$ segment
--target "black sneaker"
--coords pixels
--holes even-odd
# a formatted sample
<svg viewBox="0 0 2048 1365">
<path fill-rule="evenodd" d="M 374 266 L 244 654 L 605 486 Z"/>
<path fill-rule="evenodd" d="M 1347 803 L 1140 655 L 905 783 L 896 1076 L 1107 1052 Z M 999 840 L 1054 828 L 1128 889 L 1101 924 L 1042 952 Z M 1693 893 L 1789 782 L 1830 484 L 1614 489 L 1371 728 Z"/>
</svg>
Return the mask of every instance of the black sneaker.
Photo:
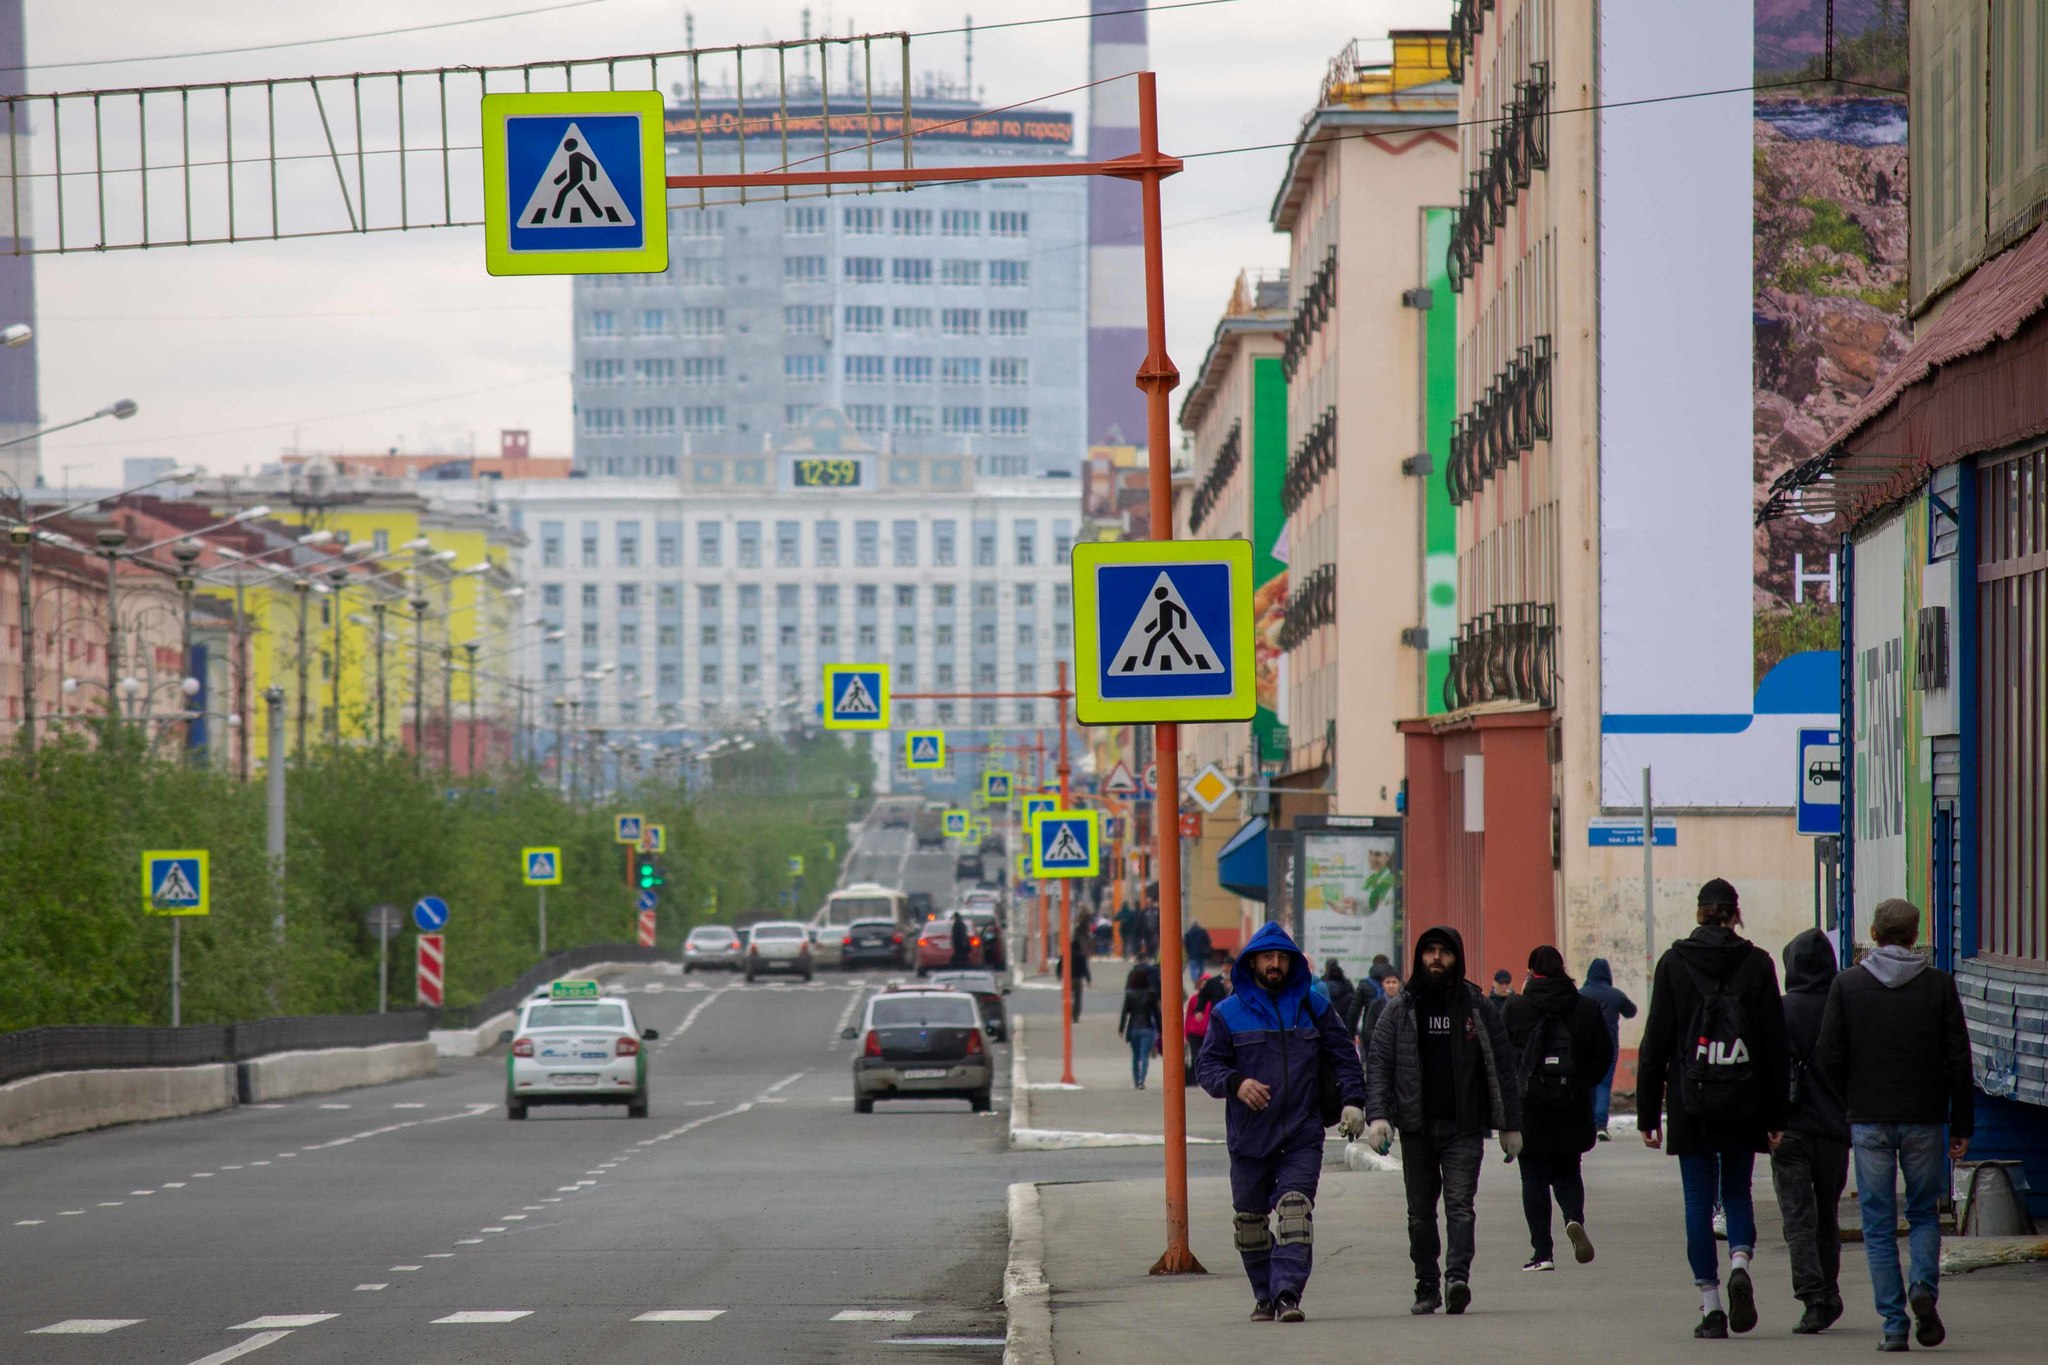
<svg viewBox="0 0 2048 1365">
<path fill-rule="evenodd" d="M 1532 1258 L 1521 1267 L 1523 1272 L 1550 1272 L 1555 1270 L 1555 1261 L 1549 1257 L 1532 1256 Z"/>
<path fill-rule="evenodd" d="M 1278 1321 L 1285 1323 L 1301 1322 L 1305 1320 L 1305 1315 L 1299 1304 L 1298 1296 L 1284 1292 L 1277 1296 L 1275 1303 Z"/>
<path fill-rule="evenodd" d="M 1758 1317 L 1751 1278 L 1745 1268 L 1738 1266 L 1731 1271 L 1728 1281 L 1728 1325 L 1735 1333 L 1746 1333 L 1757 1325 Z"/>
<path fill-rule="evenodd" d="M 1793 1329 L 1794 1334 L 1805 1335 L 1819 1334 L 1825 1330 L 1832 1321 L 1824 1302 L 1814 1302 L 1806 1305 L 1804 1313 Z"/>
<path fill-rule="evenodd" d="M 1436 1288 L 1418 1287 L 1410 1313 L 1418 1316 L 1435 1314 L 1442 1306 L 1442 1300 Z"/>
<path fill-rule="evenodd" d="M 1453 1280 L 1448 1283 L 1445 1304 L 1446 1312 L 1451 1315 L 1462 1314 L 1471 1301 L 1472 1296 L 1468 1285 L 1465 1281 Z"/>
<path fill-rule="evenodd" d="M 1724 1311 L 1716 1310 L 1705 1314 L 1692 1333 L 1696 1339 L 1725 1339 L 1729 1336 L 1728 1325 L 1728 1316 Z"/>
<path fill-rule="evenodd" d="M 1823 1309 L 1825 1316 L 1825 1326 L 1830 1327 L 1842 1317 L 1845 1311 L 1845 1305 L 1838 1295 L 1831 1295 L 1824 1303 Z"/>
<path fill-rule="evenodd" d="M 1575 1221 L 1568 1221 L 1564 1226 L 1565 1235 L 1573 1246 L 1575 1261 L 1579 1264 L 1591 1263 L 1595 1257 L 1595 1249 L 1582 1223 Z"/>
<path fill-rule="evenodd" d="M 1945 1339 L 1945 1329 L 1938 1315 L 1934 1289 L 1925 1283 L 1915 1283 L 1908 1294 L 1908 1305 L 1916 1322 L 1915 1339 L 1920 1346 L 1929 1348 L 1940 1345 Z"/>
<path fill-rule="evenodd" d="M 1265 1300 L 1258 1300 L 1255 1305 L 1250 1315 L 1250 1320 L 1254 1322 L 1270 1322 L 1275 1320 L 1276 1308 L 1273 1302 Z"/>
</svg>

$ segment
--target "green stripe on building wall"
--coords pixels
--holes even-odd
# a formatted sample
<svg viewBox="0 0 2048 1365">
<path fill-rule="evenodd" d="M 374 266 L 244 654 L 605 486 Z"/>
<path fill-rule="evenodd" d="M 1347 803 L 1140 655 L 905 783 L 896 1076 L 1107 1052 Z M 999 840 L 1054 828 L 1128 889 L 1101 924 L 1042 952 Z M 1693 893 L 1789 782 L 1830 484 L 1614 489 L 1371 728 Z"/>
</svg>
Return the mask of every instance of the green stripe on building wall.
<svg viewBox="0 0 2048 1365">
<path fill-rule="evenodd" d="M 1251 461 L 1253 572 L 1255 600 L 1265 601 L 1264 588 L 1278 578 L 1281 582 L 1278 592 L 1284 604 L 1288 565 L 1273 554 L 1285 521 L 1280 499 L 1287 461 L 1287 385 L 1280 358 L 1266 357 L 1253 361 L 1252 430 L 1244 446 Z M 1262 686 L 1259 706 L 1252 724 L 1260 760 L 1283 763 L 1289 755 L 1286 733 Z M 1255 630 L 1264 631 L 1263 619 L 1255 624 Z M 1262 644 L 1258 652 L 1263 660 L 1267 653 Z"/>
<path fill-rule="evenodd" d="M 1424 384 L 1426 449 L 1432 460 L 1433 472 L 1425 481 L 1424 540 L 1425 623 L 1430 644 L 1426 657 L 1426 714 L 1445 712 L 1444 687 L 1449 665 L 1451 641 L 1458 627 L 1456 511 L 1448 495 L 1447 476 L 1450 436 L 1456 413 L 1456 297 L 1450 289 L 1446 264 L 1454 211 L 1434 208 L 1424 210 L 1424 249 L 1421 284 L 1431 292 L 1432 305 L 1425 318 Z"/>
</svg>

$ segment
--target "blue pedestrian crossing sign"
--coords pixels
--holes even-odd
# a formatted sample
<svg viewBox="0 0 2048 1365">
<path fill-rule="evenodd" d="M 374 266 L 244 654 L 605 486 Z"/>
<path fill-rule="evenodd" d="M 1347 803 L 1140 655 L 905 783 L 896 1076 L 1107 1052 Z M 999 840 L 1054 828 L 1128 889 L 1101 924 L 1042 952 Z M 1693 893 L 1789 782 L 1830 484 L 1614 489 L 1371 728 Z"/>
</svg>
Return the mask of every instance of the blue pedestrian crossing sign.
<svg viewBox="0 0 2048 1365">
<path fill-rule="evenodd" d="M 889 727 L 889 670 L 886 664 L 835 664 L 824 667 L 825 725 L 826 729 L 881 730 Z"/>
<path fill-rule="evenodd" d="M 1076 639 L 1076 716 L 1082 724 L 1249 721 L 1256 714 L 1252 589 L 1252 552 L 1249 540 L 1086 542 L 1074 546 L 1072 562 Z"/>
<path fill-rule="evenodd" d="M 945 765 L 945 737 L 943 731 L 912 731 L 906 736 L 905 753 L 905 767 L 912 770 L 931 769 L 942 769 Z"/>
<path fill-rule="evenodd" d="M 482 98 L 482 127 L 487 271 L 493 275 L 609 273 L 659 274 L 668 268 L 663 99 L 658 90 L 490 94 Z"/>
<path fill-rule="evenodd" d="M 984 773 L 983 799 L 985 804 L 993 806 L 1007 805 L 1011 798 L 1014 782 L 1014 775 L 1008 771 L 995 770 Z"/>
<path fill-rule="evenodd" d="M 146 913 L 167 916 L 206 916 L 210 910 L 209 854 L 208 850 L 172 850 L 168 851 L 145 851 L 141 856 L 142 888 Z"/>
<path fill-rule="evenodd" d="M 449 906 L 440 897 L 426 896 L 416 902 L 412 912 L 416 926 L 420 932 L 429 933 L 438 931 L 446 925 L 450 916 Z"/>
<path fill-rule="evenodd" d="M 949 809 L 943 812 L 943 831 L 946 836 L 957 838 L 965 837 L 970 833 L 971 818 L 970 813 L 963 809 Z"/>
<path fill-rule="evenodd" d="M 524 884 L 530 886 L 560 885 L 562 881 L 561 854 L 559 847 L 530 847 L 522 850 L 523 877 Z"/>
<path fill-rule="evenodd" d="M 1028 836 L 1033 830 L 1036 821 L 1041 815 L 1059 808 L 1059 797 L 1052 793 L 1025 796 L 1022 805 L 1022 817 L 1024 829 Z"/>
<path fill-rule="evenodd" d="M 640 814 L 620 814 L 615 816 L 615 843 L 638 845 L 642 840 L 645 823 L 644 816 Z"/>
<path fill-rule="evenodd" d="M 1033 826 L 1033 864 L 1039 877 L 1049 879 L 1094 877 L 1100 872 L 1099 812 L 1091 810 L 1055 810 L 1039 816 Z"/>
</svg>

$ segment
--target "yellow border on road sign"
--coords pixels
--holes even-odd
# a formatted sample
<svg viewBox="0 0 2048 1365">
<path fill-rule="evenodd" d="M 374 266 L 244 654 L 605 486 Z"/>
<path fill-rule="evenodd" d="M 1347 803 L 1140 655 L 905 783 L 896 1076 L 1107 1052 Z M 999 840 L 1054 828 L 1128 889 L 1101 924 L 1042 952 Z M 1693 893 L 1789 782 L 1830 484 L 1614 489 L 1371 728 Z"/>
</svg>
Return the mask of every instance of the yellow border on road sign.
<svg viewBox="0 0 2048 1365">
<path fill-rule="evenodd" d="M 643 823 L 642 835 L 638 845 L 639 851 L 645 854 L 660 854 L 666 852 L 666 830 L 665 825 L 653 823 Z"/>
<path fill-rule="evenodd" d="M 522 849 L 522 873 L 524 884 L 528 886 L 558 885 L 562 883 L 562 860 L 560 847 L 527 847 Z M 550 878 L 535 879 L 530 874 L 533 857 L 538 854 L 549 854 L 553 860 L 554 875 Z"/>
<path fill-rule="evenodd" d="M 904 754 L 905 768 L 912 770 L 944 769 L 946 763 L 945 751 L 946 747 L 944 730 L 914 730 L 906 733 Z M 915 744 L 924 739 L 934 740 L 936 759 L 928 762 L 917 760 L 914 756 Z"/>
<path fill-rule="evenodd" d="M 492 276 L 587 274 L 660 274 L 668 268 L 668 224 L 663 96 L 656 90 L 484 94 L 481 103 L 486 269 Z M 611 115 L 638 114 L 641 119 L 641 199 L 645 244 L 638 250 L 513 251 L 510 246 L 512 210 L 507 183 L 506 122 L 513 117 L 560 115 Z"/>
<path fill-rule="evenodd" d="M 1024 832 L 1027 837 L 1033 835 L 1037 816 L 1059 808 L 1058 794 L 1049 792 L 1025 796 L 1022 807 L 1022 820 Z"/>
<path fill-rule="evenodd" d="M 825 728 L 839 730 L 887 730 L 890 726 L 890 672 L 887 663 L 864 663 L 860 664 L 829 664 L 824 667 L 822 720 Z M 877 674 L 880 696 L 876 698 L 877 716 L 870 720 L 851 721 L 834 719 L 832 703 L 834 680 L 842 673 Z"/>
<path fill-rule="evenodd" d="M 1016 781 L 1014 773 L 1003 770 L 990 770 L 984 772 L 982 798 L 985 805 L 1007 805 L 1016 790 Z M 994 788 L 998 780 L 1002 781 L 1005 787 L 1005 794 L 1001 796 L 994 795 Z"/>
<path fill-rule="evenodd" d="M 1016 876 L 1019 881 L 1035 880 L 1031 862 L 1031 855 L 1029 849 L 1019 849 L 1015 855 L 1016 865 Z"/>
<path fill-rule="evenodd" d="M 788 874 L 792 877 L 802 877 L 805 873 L 805 860 L 803 855 L 789 855 L 787 859 Z"/>
<path fill-rule="evenodd" d="M 207 916 L 210 912 L 210 859 L 208 850 L 147 850 L 141 854 L 142 890 L 145 913 L 169 917 Z M 155 885 L 154 865 L 173 860 L 196 860 L 198 869 L 198 902 L 196 906 L 176 909 L 163 909 L 154 902 Z"/>
<path fill-rule="evenodd" d="M 637 845 L 641 836 L 639 832 L 629 835 L 625 831 L 627 821 L 637 822 L 639 829 L 644 831 L 646 823 L 644 815 L 636 814 L 620 814 L 615 817 L 615 843 Z"/>
<path fill-rule="evenodd" d="M 966 809 L 947 809 L 943 814 L 943 831 L 946 836 L 957 838 L 966 836 L 970 830 L 972 817 Z"/>
<path fill-rule="evenodd" d="M 1081 542 L 1074 545 L 1071 557 L 1075 663 L 1075 715 L 1085 725 L 1118 725 L 1141 723 L 1250 721 L 1257 710 L 1253 631 L 1252 547 L 1248 540 Z M 1161 566 L 1218 562 L 1229 565 L 1232 585 L 1230 659 L 1232 690 L 1228 696 L 1180 699 L 1105 700 L 1100 693 L 1101 644 L 1095 571 L 1104 565 L 1153 564 Z M 1121 641 L 1110 641 L 1108 648 L 1115 649 Z"/>
<path fill-rule="evenodd" d="M 1099 876 L 1101 861 L 1101 833 L 1100 812 L 1092 809 L 1077 810 L 1064 809 L 1045 813 L 1034 825 L 1032 849 L 1038 877 L 1042 879 L 1069 879 Z M 1090 832 L 1087 865 L 1077 868 L 1053 868 L 1044 865 L 1041 843 L 1047 818 L 1057 821 L 1078 820 L 1086 822 Z"/>
</svg>

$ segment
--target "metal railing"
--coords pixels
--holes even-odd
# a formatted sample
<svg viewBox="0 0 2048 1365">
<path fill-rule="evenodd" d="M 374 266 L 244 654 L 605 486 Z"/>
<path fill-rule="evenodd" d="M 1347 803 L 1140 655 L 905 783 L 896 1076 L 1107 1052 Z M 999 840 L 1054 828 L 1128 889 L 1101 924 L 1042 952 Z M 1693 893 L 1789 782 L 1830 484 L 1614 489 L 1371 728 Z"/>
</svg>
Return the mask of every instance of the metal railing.
<svg viewBox="0 0 2048 1365">
<path fill-rule="evenodd" d="M 1524 602 L 1506 604 L 1464 622 L 1452 643 L 1450 661 L 1443 688 L 1443 703 L 1452 711 L 1488 702 L 1518 701 L 1549 709 L 1556 704 L 1556 624 L 1552 605 Z"/>
<path fill-rule="evenodd" d="M 1550 439 L 1552 423 L 1552 361 L 1550 339 L 1546 334 L 1521 347 L 1500 373 L 1493 378 L 1477 401 L 1454 421 L 1446 470 L 1447 489 L 1454 506 L 1468 502 L 1495 474 L 1533 448 L 1537 441 Z"/>
<path fill-rule="evenodd" d="M 1520 193 L 1531 185 L 1534 171 L 1548 169 L 1547 131 L 1549 86 L 1547 63 L 1537 62 L 1530 65 L 1531 78 L 1514 84 L 1514 98 L 1506 103 L 1492 133 L 1492 145 L 1481 153 L 1479 167 L 1469 175 L 1452 230 L 1447 256 L 1448 282 L 1455 293 L 1474 274 L 1490 241 L 1506 223 L 1507 211 L 1518 202 Z"/>
</svg>

